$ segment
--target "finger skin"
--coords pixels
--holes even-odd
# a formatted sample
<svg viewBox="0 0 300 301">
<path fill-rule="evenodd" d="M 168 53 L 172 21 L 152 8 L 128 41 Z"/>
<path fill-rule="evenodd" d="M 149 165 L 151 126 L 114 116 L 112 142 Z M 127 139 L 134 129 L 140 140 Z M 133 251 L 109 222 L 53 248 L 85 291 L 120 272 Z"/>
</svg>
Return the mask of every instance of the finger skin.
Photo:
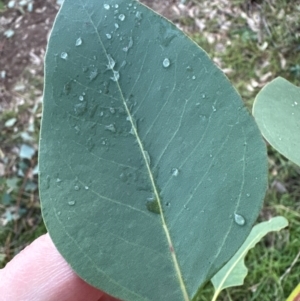
<svg viewBox="0 0 300 301">
<path fill-rule="evenodd" d="M 37 239 L 14 258 L 4 269 L 0 270 L 0 301 L 100 301 L 117 301 L 116 299 L 108 297 L 107 295 L 86 283 L 75 274 L 56 249 L 48 234 L 46 234 Z"/>
</svg>

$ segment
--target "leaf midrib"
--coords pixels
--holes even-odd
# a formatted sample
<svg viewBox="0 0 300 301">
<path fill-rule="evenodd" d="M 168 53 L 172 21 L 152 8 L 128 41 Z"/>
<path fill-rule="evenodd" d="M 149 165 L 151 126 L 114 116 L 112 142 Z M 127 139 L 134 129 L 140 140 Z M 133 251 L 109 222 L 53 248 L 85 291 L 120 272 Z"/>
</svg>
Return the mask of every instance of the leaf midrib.
<svg viewBox="0 0 300 301">
<path fill-rule="evenodd" d="M 140 138 L 132 116 L 128 107 L 122 90 L 119 83 L 119 80 L 115 80 L 120 94 L 120 96 L 124 106 L 133 130 L 145 163 L 150 179 L 153 188 L 154 194 L 158 204 L 162 223 L 162 226 L 165 233 L 172 259 L 181 290 L 183 295 L 184 301 L 190 301 L 187 291 L 186 286 L 184 282 L 182 274 L 173 245 L 169 230 L 167 226 L 166 222 L 162 208 L 160 196 L 158 192 L 152 171 L 148 161 L 146 157 L 145 148 L 144 150 L 143 144 Z M 82 0 L 80 0 L 85 12 L 89 19 L 93 27 L 107 59 L 108 61 L 108 54 L 104 45 L 101 38 L 97 28 L 94 23 L 91 17 L 87 11 L 84 4 L 83 4 Z"/>
</svg>

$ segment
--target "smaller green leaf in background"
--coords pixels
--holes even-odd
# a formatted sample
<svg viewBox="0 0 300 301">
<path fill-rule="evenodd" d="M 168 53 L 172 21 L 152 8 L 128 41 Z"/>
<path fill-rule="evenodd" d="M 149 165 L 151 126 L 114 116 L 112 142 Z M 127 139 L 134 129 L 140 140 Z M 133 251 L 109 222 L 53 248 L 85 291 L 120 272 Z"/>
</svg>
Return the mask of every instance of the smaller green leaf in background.
<svg viewBox="0 0 300 301">
<path fill-rule="evenodd" d="M 265 235 L 272 231 L 278 231 L 284 228 L 288 225 L 288 221 L 283 217 L 279 216 L 280 217 L 275 217 L 266 222 L 263 222 L 253 227 L 253 228 L 245 242 L 234 256 L 211 280 L 215 289 L 215 293 L 212 301 L 215 301 L 219 294 L 222 290 L 229 287 L 242 285 L 247 274 L 248 270 L 244 263 L 245 257 L 250 249 L 254 247 Z"/>
<path fill-rule="evenodd" d="M 287 301 L 299 301 L 300 299 L 300 285 L 299 283 L 297 287 L 296 287 L 288 298 Z"/>
<path fill-rule="evenodd" d="M 262 133 L 265 138 L 274 148 L 296 164 L 300 165 L 300 88 L 295 86 L 286 80 L 280 77 L 278 77 L 263 88 L 256 97 L 253 108 L 253 114 Z"/>
</svg>

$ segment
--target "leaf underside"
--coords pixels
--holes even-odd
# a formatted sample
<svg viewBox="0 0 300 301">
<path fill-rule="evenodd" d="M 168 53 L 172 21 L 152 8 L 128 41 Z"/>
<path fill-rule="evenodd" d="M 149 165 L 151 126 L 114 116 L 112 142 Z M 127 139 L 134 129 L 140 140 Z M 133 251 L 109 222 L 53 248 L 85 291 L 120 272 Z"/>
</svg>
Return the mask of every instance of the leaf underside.
<svg viewBox="0 0 300 301">
<path fill-rule="evenodd" d="M 172 24 L 138 2 L 128 1 L 65 0 L 56 20 L 49 42 L 46 56 L 44 104 L 39 157 L 40 171 L 40 190 L 43 216 L 48 230 L 57 248 L 79 276 L 91 284 L 120 299 L 129 301 L 154 300 L 187 301 L 195 297 L 199 288 L 215 274 L 234 254 L 248 235 L 260 209 L 266 187 L 266 150 L 258 129 L 239 96 L 223 74 L 200 48 Z"/>
<path fill-rule="evenodd" d="M 260 129 L 263 135 L 272 146 L 287 158 L 300 166 L 300 87 L 295 86 L 288 81 L 280 77 L 278 77 L 268 84 L 260 91 L 255 100 L 253 108 L 253 114 Z"/>
</svg>

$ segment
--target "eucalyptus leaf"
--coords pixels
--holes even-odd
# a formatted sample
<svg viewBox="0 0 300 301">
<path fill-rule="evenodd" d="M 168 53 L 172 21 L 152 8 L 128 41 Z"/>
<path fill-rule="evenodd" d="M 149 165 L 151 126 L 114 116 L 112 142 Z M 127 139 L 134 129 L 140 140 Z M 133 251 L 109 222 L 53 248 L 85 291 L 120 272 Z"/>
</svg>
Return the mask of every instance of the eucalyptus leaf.
<svg viewBox="0 0 300 301">
<path fill-rule="evenodd" d="M 300 87 L 296 87 L 288 81 L 280 77 L 278 77 L 265 86 L 258 94 L 255 100 L 253 110 L 253 114 L 260 129 L 263 135 L 266 139 L 273 147 L 290 160 L 299 165 L 300 165 Z"/>
<path fill-rule="evenodd" d="M 168 300 L 174 301 L 195 299 L 199 290 L 235 253 L 247 237 L 262 205 L 267 183 L 267 169 L 266 148 L 257 126 L 235 90 L 224 75 L 202 50 L 171 23 L 136 1 L 114 0 L 104 2 L 96 0 L 65 0 L 55 22 L 46 53 L 44 103 L 39 158 L 40 178 L 40 192 L 43 216 L 49 233 L 57 248 L 79 276 L 89 283 L 124 301 Z"/>
<path fill-rule="evenodd" d="M 248 270 L 244 262 L 245 257 L 250 249 L 254 247 L 265 235 L 272 231 L 279 231 L 284 228 L 288 226 L 288 221 L 284 217 L 278 216 L 280 217 L 275 217 L 267 221 L 254 226 L 248 237 L 238 251 L 230 260 L 211 280 L 215 289 L 215 293 L 212 301 L 215 301 L 220 292 L 226 288 L 236 286 L 243 285 L 245 276 L 246 277 Z"/>
</svg>

